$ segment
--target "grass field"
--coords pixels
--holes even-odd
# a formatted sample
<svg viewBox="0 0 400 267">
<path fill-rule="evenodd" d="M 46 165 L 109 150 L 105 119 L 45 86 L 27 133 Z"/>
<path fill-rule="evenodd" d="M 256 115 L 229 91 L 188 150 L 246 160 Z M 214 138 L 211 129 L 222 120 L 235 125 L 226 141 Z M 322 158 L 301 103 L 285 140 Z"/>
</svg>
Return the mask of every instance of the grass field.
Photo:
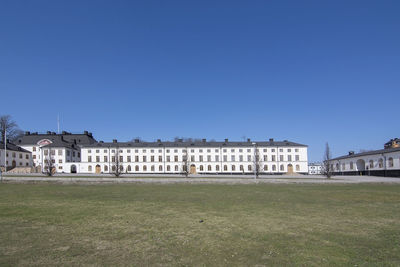
<svg viewBox="0 0 400 267">
<path fill-rule="evenodd" d="M 169 265 L 209 266 L 328 265 L 349 265 L 353 266 L 374 265 L 400 266 L 400 185 L 363 184 L 359 185 L 278 185 L 274 184 L 252 185 L 187 185 L 183 184 L 163 185 L 139 185 L 135 184 L 111 185 L 8 184 L 0 184 L 0 265 L 121 265 L 146 266 Z"/>
</svg>

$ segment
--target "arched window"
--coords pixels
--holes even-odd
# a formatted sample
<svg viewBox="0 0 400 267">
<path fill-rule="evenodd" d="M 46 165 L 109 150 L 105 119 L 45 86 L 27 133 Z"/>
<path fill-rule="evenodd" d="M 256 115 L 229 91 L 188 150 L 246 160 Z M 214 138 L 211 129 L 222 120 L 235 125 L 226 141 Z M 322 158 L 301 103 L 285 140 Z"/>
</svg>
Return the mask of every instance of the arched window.
<svg viewBox="0 0 400 267">
<path fill-rule="evenodd" d="M 147 166 L 145 164 L 143 167 L 143 171 L 147 171 Z"/>
<path fill-rule="evenodd" d="M 369 167 L 370 169 L 374 168 L 374 164 L 373 160 L 370 160 L 369 163 Z"/>
<path fill-rule="evenodd" d="M 92 166 L 89 165 L 88 167 L 88 171 L 91 172 L 92 170 Z"/>
<path fill-rule="evenodd" d="M 389 163 L 389 167 L 393 167 L 394 166 L 393 159 L 391 156 L 388 161 L 389 161 L 388 165 Z"/>
<path fill-rule="evenodd" d="M 137 164 L 135 167 L 135 171 L 139 172 L 137 171 L 139 171 L 139 166 Z"/>
<path fill-rule="evenodd" d="M 232 165 L 231 167 L 232 171 L 235 171 L 235 165 Z"/>
<path fill-rule="evenodd" d="M 208 165 L 208 171 L 212 171 L 212 166 L 210 165 Z"/>
<path fill-rule="evenodd" d="M 131 165 L 128 165 L 127 170 L 129 172 L 131 172 Z"/>
<path fill-rule="evenodd" d="M 178 171 L 178 165 L 175 166 L 175 171 Z"/>
<path fill-rule="evenodd" d="M 272 166 L 272 171 L 276 171 L 276 165 L 274 163 Z"/>
<path fill-rule="evenodd" d="M 297 163 L 296 167 L 296 171 L 300 171 L 300 167 Z"/>
<path fill-rule="evenodd" d="M 120 165 L 120 171 L 122 172 L 124 169 L 122 165 Z"/>
<path fill-rule="evenodd" d="M 383 168 L 383 159 L 379 159 L 378 163 L 378 167 L 381 168 Z"/>
<path fill-rule="evenodd" d="M 162 171 L 162 165 L 159 165 L 159 171 Z"/>
<path fill-rule="evenodd" d="M 353 170 L 354 166 L 353 162 L 350 162 L 350 169 Z"/>
<path fill-rule="evenodd" d="M 227 165 L 224 165 L 224 171 L 227 171 L 228 167 L 227 169 Z"/>
<path fill-rule="evenodd" d="M 200 171 L 203 171 L 204 169 L 203 165 L 200 165 Z"/>
<path fill-rule="evenodd" d="M 216 165 L 216 171 L 219 171 L 220 167 L 219 169 L 219 165 Z"/>
<path fill-rule="evenodd" d="M 268 165 L 264 165 L 264 171 L 268 171 Z"/>
<path fill-rule="evenodd" d="M 248 165 L 248 171 L 252 171 L 252 165 Z"/>
<path fill-rule="evenodd" d="M 153 164 L 151 167 L 151 171 L 154 172 L 155 170 L 155 166 Z"/>
<path fill-rule="evenodd" d="M 115 166 L 112 166 L 112 171 L 114 172 L 116 168 Z"/>
<path fill-rule="evenodd" d="M 340 164 L 336 163 L 336 170 L 339 170 L 339 165 Z"/>
<path fill-rule="evenodd" d="M 167 171 L 170 171 L 170 165 L 167 165 Z"/>
<path fill-rule="evenodd" d="M 104 171 L 108 171 L 108 166 L 106 164 L 104 167 Z"/>
<path fill-rule="evenodd" d="M 240 165 L 240 171 L 244 171 L 244 169 L 243 165 Z"/>
<path fill-rule="evenodd" d="M 282 163 L 280 166 L 280 171 L 284 171 L 284 165 Z"/>
</svg>

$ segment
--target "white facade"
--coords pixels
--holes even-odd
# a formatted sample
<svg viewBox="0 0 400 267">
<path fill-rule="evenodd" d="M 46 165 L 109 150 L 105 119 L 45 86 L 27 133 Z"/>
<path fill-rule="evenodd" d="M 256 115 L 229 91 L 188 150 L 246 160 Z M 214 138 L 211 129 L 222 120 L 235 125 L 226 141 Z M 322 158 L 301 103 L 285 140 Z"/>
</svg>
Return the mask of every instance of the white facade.
<svg viewBox="0 0 400 267">
<path fill-rule="evenodd" d="M 395 176 L 399 176 L 400 164 L 400 148 L 390 148 L 387 149 L 372 151 L 356 154 L 351 154 L 331 160 L 331 167 L 334 173 L 339 174 L 351 174 L 349 173 L 366 175 Z"/>
<path fill-rule="evenodd" d="M 5 159 L 7 167 L 31 167 L 33 163 L 32 164 L 32 160 L 31 153 L 18 148 L 17 146 L 13 145 L 7 145 L 7 151 L 5 151 L 4 146 L 5 145 L 1 144 L 0 153 L 0 166 L 3 167 L 5 166 Z"/>
<path fill-rule="evenodd" d="M 322 174 L 322 164 L 320 163 L 310 163 L 308 166 L 308 174 L 313 175 L 317 175 Z"/>
<path fill-rule="evenodd" d="M 78 172 L 83 173 L 110 173 L 115 165 L 115 157 L 118 156 L 123 167 L 123 173 L 182 173 L 185 165 L 189 167 L 191 173 L 219 173 L 226 174 L 237 173 L 250 174 L 254 172 L 256 164 L 260 166 L 260 174 L 271 174 L 275 173 L 282 174 L 290 172 L 301 173 L 308 173 L 307 147 L 302 145 L 300 146 L 275 146 L 259 145 L 256 143 L 241 144 L 239 147 L 236 142 L 230 146 L 229 142 L 224 145 L 213 146 L 211 142 L 208 146 L 207 143 L 193 146 L 176 143 L 138 143 L 113 143 L 84 146 L 81 148 L 82 158 L 81 162 L 75 166 Z M 259 160 L 255 162 L 256 154 Z M 64 172 L 70 172 L 65 167 Z M 187 157 L 187 161 L 183 158 Z"/>
</svg>

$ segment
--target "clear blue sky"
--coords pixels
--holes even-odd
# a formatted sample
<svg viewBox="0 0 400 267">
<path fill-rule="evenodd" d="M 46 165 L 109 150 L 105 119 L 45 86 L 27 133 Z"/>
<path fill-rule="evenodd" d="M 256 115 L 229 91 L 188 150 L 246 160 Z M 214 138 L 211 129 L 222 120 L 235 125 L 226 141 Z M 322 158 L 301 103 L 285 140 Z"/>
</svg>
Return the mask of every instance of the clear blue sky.
<svg viewBox="0 0 400 267">
<path fill-rule="evenodd" d="M 76 132 L 87 130 L 92 131 L 97 139 L 108 141 L 114 138 L 123 141 L 139 136 L 146 140 L 171 139 L 176 136 L 239 140 L 244 136 L 260 141 L 272 137 L 278 140 L 286 139 L 309 145 L 309 161 L 321 161 L 325 142 L 329 142 L 335 157 L 351 150 L 382 148 L 384 142 L 391 138 L 400 136 L 399 110 L 400 60 L 400 1 L 136 1 L 0 1 L 0 114 L 11 114 L 23 130 L 38 131 L 57 130 L 57 112 L 61 117 L 61 129 Z"/>
</svg>

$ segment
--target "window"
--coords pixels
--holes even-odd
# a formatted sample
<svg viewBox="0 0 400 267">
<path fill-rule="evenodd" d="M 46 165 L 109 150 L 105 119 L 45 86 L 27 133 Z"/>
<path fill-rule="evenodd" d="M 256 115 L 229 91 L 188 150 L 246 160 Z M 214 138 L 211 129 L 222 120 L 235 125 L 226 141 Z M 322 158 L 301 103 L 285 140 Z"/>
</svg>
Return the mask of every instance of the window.
<svg viewBox="0 0 400 267">
<path fill-rule="evenodd" d="M 223 152 L 226 153 L 227 151 L 227 149 L 223 149 Z"/>
<path fill-rule="evenodd" d="M 276 171 L 276 165 L 274 163 L 272 166 L 272 171 Z"/>
<path fill-rule="evenodd" d="M 243 165 L 240 165 L 239 169 L 241 170 L 239 171 L 244 171 L 244 169 Z"/>
<path fill-rule="evenodd" d="M 91 150 L 89 148 L 88 153 L 91 153 Z"/>
<path fill-rule="evenodd" d="M 48 149 L 44 150 L 44 155 L 47 156 L 48 154 L 48 150 L 46 150 Z"/>
<path fill-rule="evenodd" d="M 279 152 L 283 152 L 283 149 L 279 149 Z"/>
<path fill-rule="evenodd" d="M 33 147 L 33 151 L 36 151 L 36 147 Z"/>
<path fill-rule="evenodd" d="M 299 149 L 295 149 L 295 152 L 299 152 Z"/>
<path fill-rule="evenodd" d="M 280 166 L 280 171 L 284 171 L 284 165 L 282 163 Z"/>
<path fill-rule="evenodd" d="M 353 162 L 350 162 L 350 169 L 353 170 L 354 166 L 353 167 Z"/>
<path fill-rule="evenodd" d="M 378 163 L 378 167 L 381 168 L 383 168 L 383 159 L 379 159 Z"/>
<path fill-rule="evenodd" d="M 295 155 L 295 161 L 299 161 L 299 155 Z"/>
<path fill-rule="evenodd" d="M 162 162 L 162 156 L 159 156 L 159 162 Z"/>
<path fill-rule="evenodd" d="M 143 162 L 146 162 L 146 156 L 143 156 Z"/>
<path fill-rule="evenodd" d="M 250 153 L 251 151 L 251 149 L 247 149 L 247 152 Z"/>
<path fill-rule="evenodd" d="M 215 152 L 218 153 L 219 151 L 219 149 L 215 149 Z"/>
<path fill-rule="evenodd" d="M 100 156 L 96 156 L 96 162 L 100 162 Z"/>
<path fill-rule="evenodd" d="M 252 165 L 248 165 L 248 171 L 252 171 Z"/>
<path fill-rule="evenodd" d="M 114 149 L 110 152 L 115 153 L 115 150 Z"/>
<path fill-rule="evenodd" d="M 191 149 L 191 153 L 194 153 L 194 149 Z"/>
<path fill-rule="evenodd" d="M 219 156 L 217 154 L 215 157 L 215 161 L 218 162 L 219 160 Z"/>
<path fill-rule="evenodd" d="M 147 166 L 145 164 L 143 167 L 143 171 L 147 171 Z"/>
<path fill-rule="evenodd" d="M 203 165 L 200 165 L 200 171 L 203 171 L 204 169 Z"/>
<path fill-rule="evenodd" d="M 58 151 L 58 155 L 61 156 L 62 154 L 62 150 L 60 148 Z"/>
<path fill-rule="evenodd" d="M 116 160 L 115 156 L 112 156 L 112 162 L 116 162 Z"/>
<path fill-rule="evenodd" d="M 123 162 L 123 156 L 119 156 L 119 161 L 122 162 Z"/>
<path fill-rule="evenodd" d="M 99 150 L 96 150 L 96 153 L 99 153 Z"/>
<path fill-rule="evenodd" d="M 151 167 L 151 171 L 154 172 L 155 170 L 155 166 L 153 164 Z"/>
<path fill-rule="evenodd" d="M 389 161 L 389 167 L 393 167 L 394 166 L 393 159 L 391 156 L 388 161 Z"/>
<path fill-rule="evenodd" d="M 274 155 L 272 155 L 272 157 L 271 161 L 276 161 L 276 156 Z"/>
<path fill-rule="evenodd" d="M 216 165 L 216 171 L 219 171 L 220 167 L 219 169 L 219 165 Z"/>
<path fill-rule="evenodd" d="M 235 152 L 235 149 L 231 149 L 231 152 Z"/>
<path fill-rule="evenodd" d="M 20 159 L 24 158 L 21 156 L 23 156 L 20 152 L 19 157 Z"/>
<path fill-rule="evenodd" d="M 151 162 L 154 162 L 155 161 L 155 157 L 153 156 L 151 156 Z"/>
<path fill-rule="evenodd" d="M 162 171 L 162 165 L 159 165 L 159 171 Z"/>
<path fill-rule="evenodd" d="M 128 165 L 127 170 L 129 172 L 131 172 L 131 167 L 132 166 Z"/>
<path fill-rule="evenodd" d="M 92 172 L 90 171 L 92 171 L 92 166 L 88 166 L 88 171 Z"/>
<path fill-rule="evenodd" d="M 192 155 L 191 157 L 191 161 L 194 162 L 195 160 L 195 156 Z"/>
<path fill-rule="evenodd" d="M 296 167 L 296 171 L 300 171 L 300 167 L 297 163 Z"/>
<path fill-rule="evenodd" d="M 170 162 L 170 156 L 167 156 L 166 159 L 167 162 Z"/>
<path fill-rule="evenodd" d="M 62 158 L 61 160 L 60 158 L 58 163 L 62 163 Z"/>
<path fill-rule="evenodd" d="M 135 153 L 138 153 L 138 149 L 135 149 Z"/>
<path fill-rule="evenodd" d="M 370 160 L 369 163 L 369 167 L 370 169 L 374 167 L 374 163 L 373 160 Z"/>
<path fill-rule="evenodd" d="M 242 162 L 243 160 L 243 155 L 239 155 L 239 161 Z"/>
<path fill-rule="evenodd" d="M 178 159 L 178 156 L 174 156 L 174 161 L 176 162 L 180 161 Z"/>
<path fill-rule="evenodd" d="M 339 170 L 339 165 L 340 164 L 336 163 L 336 170 Z"/>
<path fill-rule="evenodd" d="M 127 161 L 130 162 L 131 162 L 131 156 L 127 156 Z"/>
<path fill-rule="evenodd" d="M 72 154 L 73 157 L 75 157 L 75 151 L 73 151 Z"/>
<path fill-rule="evenodd" d="M 280 161 L 284 161 L 283 156 L 284 155 L 280 155 Z"/>
<path fill-rule="evenodd" d="M 235 171 L 235 165 L 232 165 L 231 167 L 232 171 Z"/>
<path fill-rule="evenodd" d="M 92 162 L 92 157 L 90 156 L 88 156 L 88 162 Z"/>
<path fill-rule="evenodd" d="M 167 165 L 167 171 L 170 171 L 170 165 Z"/>
<path fill-rule="evenodd" d="M 287 152 L 291 152 L 291 149 L 287 149 Z"/>
<path fill-rule="evenodd" d="M 271 149 L 271 152 L 275 152 L 275 149 Z"/>
<path fill-rule="evenodd" d="M 137 164 L 135 167 L 135 171 L 139 171 L 139 166 Z"/>
<path fill-rule="evenodd" d="M 208 171 L 212 171 L 212 169 L 211 165 L 208 165 Z"/>
<path fill-rule="evenodd" d="M 264 161 L 265 161 L 269 160 L 267 159 L 267 155 L 264 155 Z"/>
<path fill-rule="evenodd" d="M 35 159 L 36 159 L 36 155 L 33 155 L 32 158 Z"/>
<path fill-rule="evenodd" d="M 227 165 L 224 165 L 224 171 L 227 171 Z"/>
<path fill-rule="evenodd" d="M 108 171 L 108 166 L 106 164 L 104 167 L 104 171 Z"/>
<path fill-rule="evenodd" d="M 139 156 L 135 156 L 135 162 L 139 162 Z"/>
<path fill-rule="evenodd" d="M 142 152 L 145 153 L 146 151 L 146 149 L 143 149 Z"/>
<path fill-rule="evenodd" d="M 106 149 L 102 152 L 107 153 L 107 150 Z"/>
<path fill-rule="evenodd" d="M 162 149 L 159 149 L 158 152 L 161 153 L 162 153 Z"/>
<path fill-rule="evenodd" d="M 251 155 L 248 155 L 247 157 L 247 161 L 251 161 Z"/>
<path fill-rule="evenodd" d="M 154 150 L 152 149 L 149 151 L 152 153 L 154 153 Z"/>
<path fill-rule="evenodd" d="M 292 161 L 292 156 L 290 155 L 286 156 L 288 157 L 288 161 Z"/>
<path fill-rule="evenodd" d="M 233 154 L 231 157 L 231 161 L 234 162 L 235 162 L 235 156 Z"/>
<path fill-rule="evenodd" d="M 201 154 L 199 157 L 199 161 L 202 162 L 203 162 L 203 156 Z"/>
<path fill-rule="evenodd" d="M 267 149 L 263 149 L 263 152 L 267 152 Z"/>
</svg>

